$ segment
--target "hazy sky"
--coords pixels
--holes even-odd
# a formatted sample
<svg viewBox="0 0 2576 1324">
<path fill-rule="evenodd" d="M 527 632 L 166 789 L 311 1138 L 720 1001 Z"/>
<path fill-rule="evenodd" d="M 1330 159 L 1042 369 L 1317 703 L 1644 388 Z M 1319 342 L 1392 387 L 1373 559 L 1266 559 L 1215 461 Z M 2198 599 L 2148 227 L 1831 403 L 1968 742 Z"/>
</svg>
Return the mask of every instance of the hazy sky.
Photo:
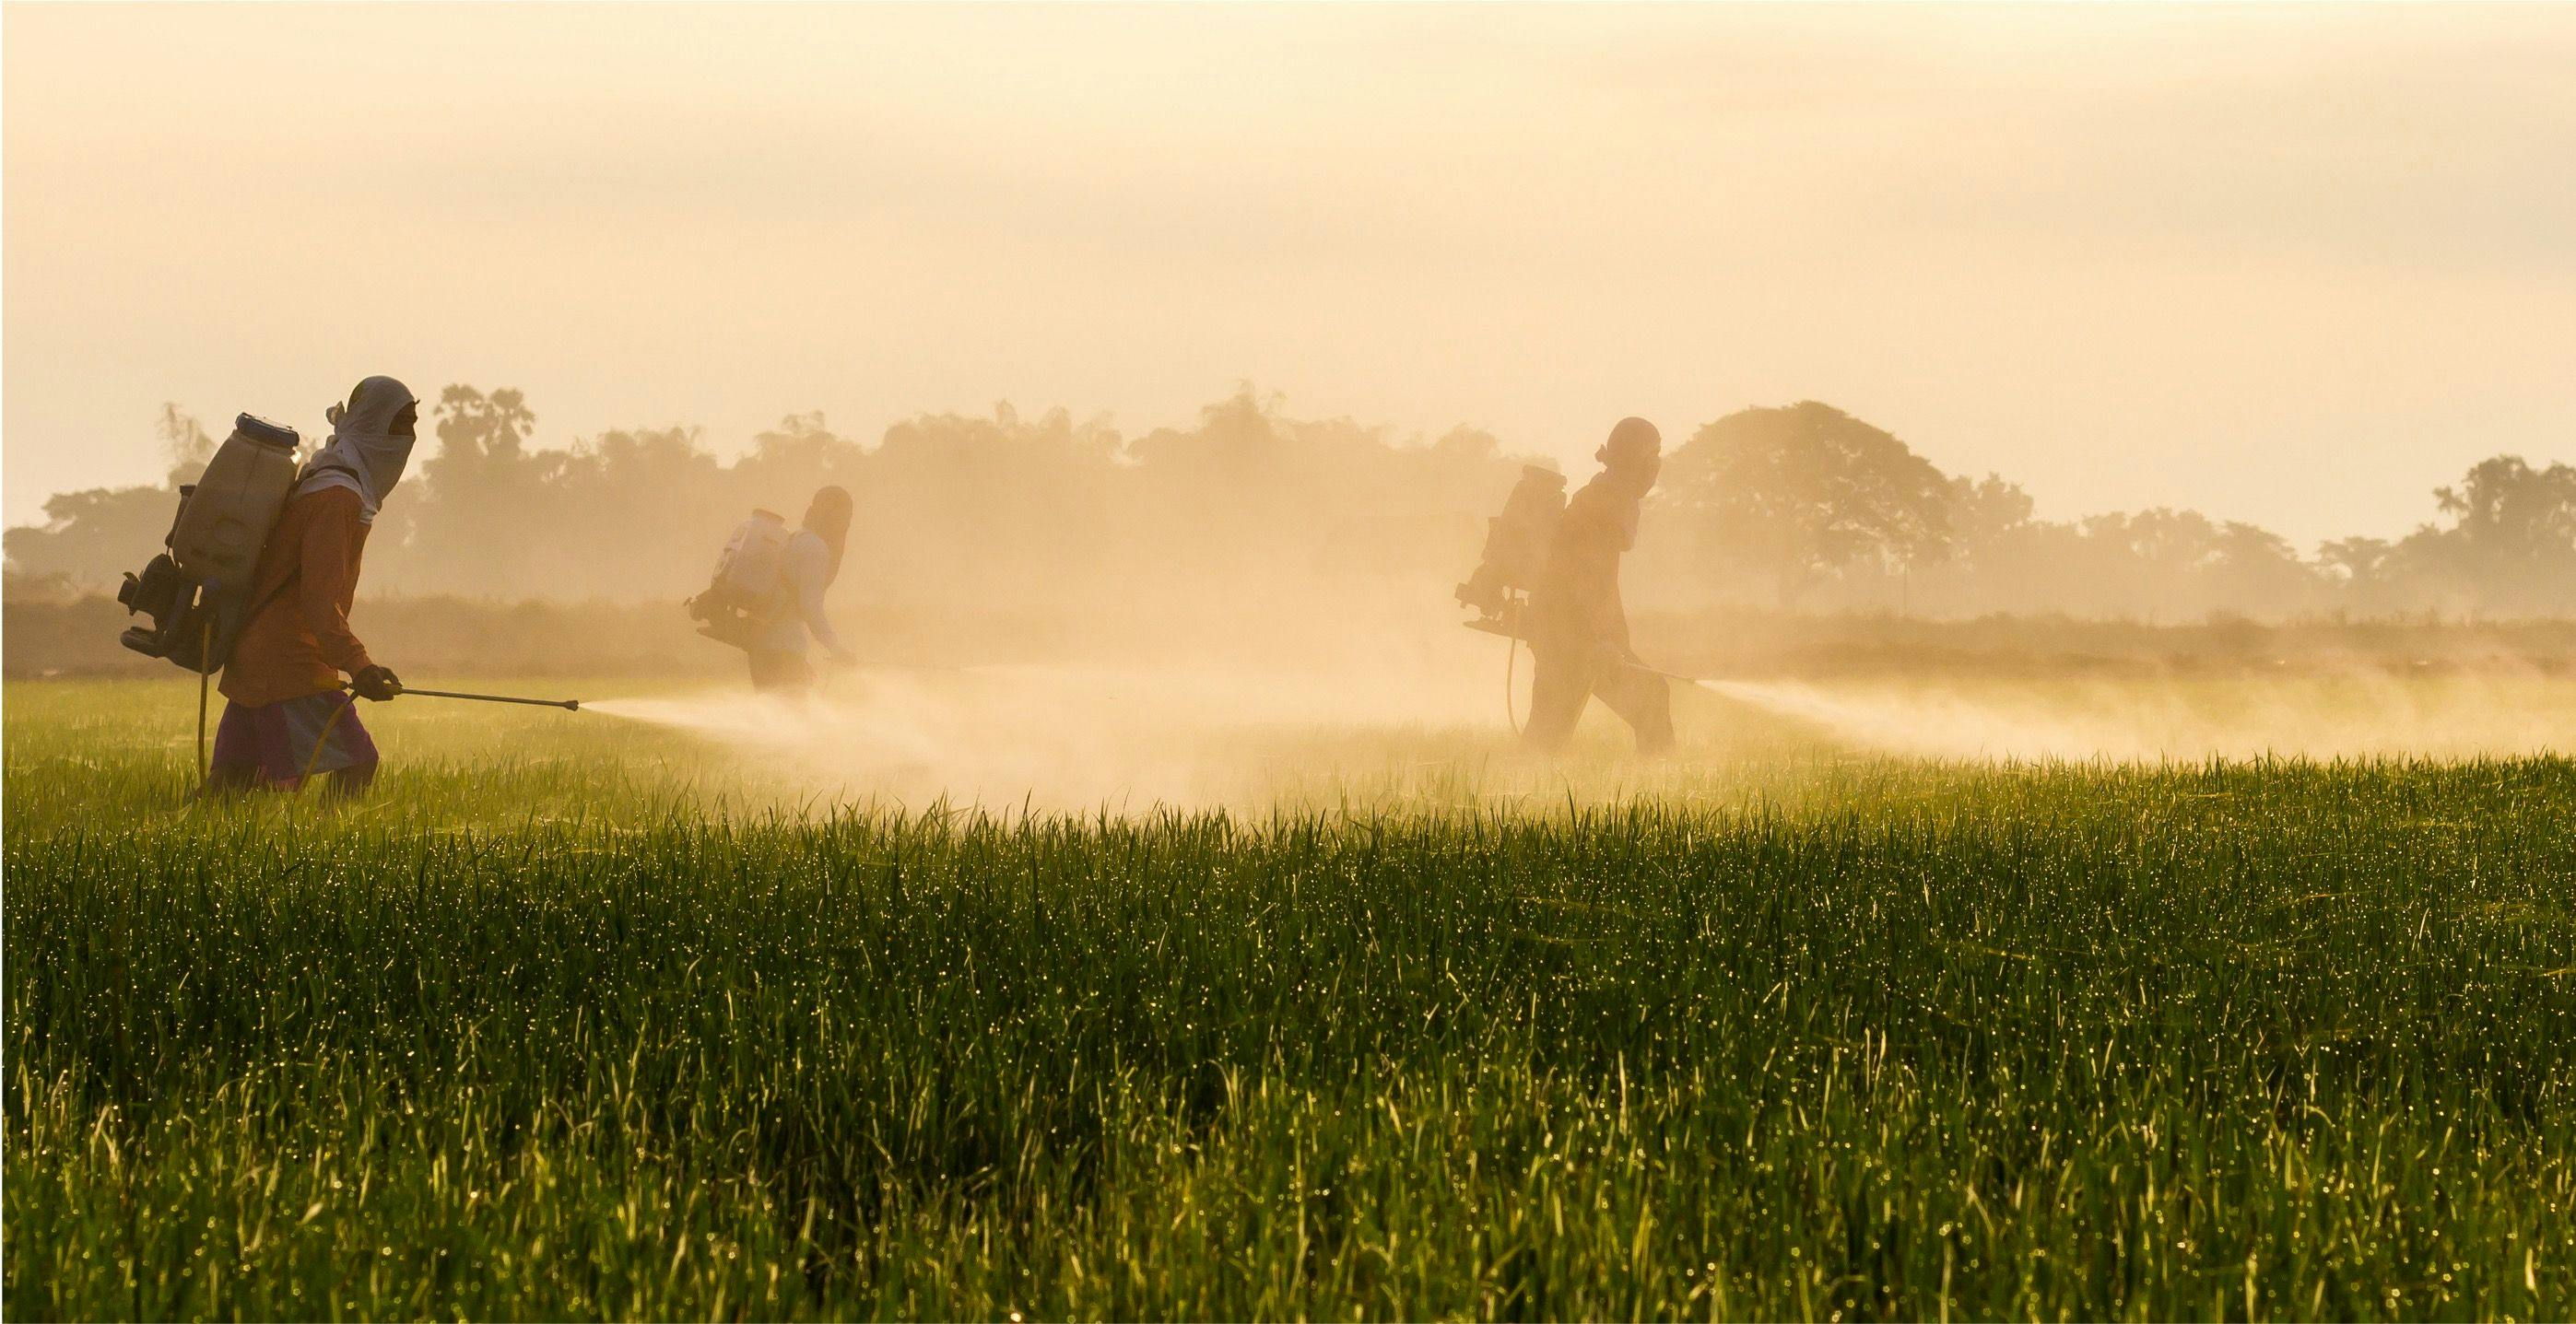
<svg viewBox="0 0 2576 1324">
<path fill-rule="evenodd" d="M 2215 9 L 991 8 L 10 5 L 5 14 L 5 509 L 21 523 L 57 490 L 154 478 L 153 416 L 172 399 L 217 427 L 244 408 L 319 431 L 323 406 L 366 373 L 527 389 L 547 445 L 618 426 L 696 422 L 726 452 L 788 412 L 823 409 L 837 431 L 869 439 L 910 412 L 1063 405 L 1136 431 L 1179 422 L 1247 377 L 1303 415 L 1347 415 L 1435 433 L 1466 421 L 1527 449 L 1581 457 L 1619 415 L 1645 413 L 1674 437 L 1739 406 L 1823 398 L 1890 429 L 1945 469 L 2016 477 L 2053 517 L 2168 503 L 2266 523 L 2297 539 L 2401 531 L 2432 515 L 2428 489 L 2495 451 L 2576 460 L 2576 7 Z"/>
</svg>

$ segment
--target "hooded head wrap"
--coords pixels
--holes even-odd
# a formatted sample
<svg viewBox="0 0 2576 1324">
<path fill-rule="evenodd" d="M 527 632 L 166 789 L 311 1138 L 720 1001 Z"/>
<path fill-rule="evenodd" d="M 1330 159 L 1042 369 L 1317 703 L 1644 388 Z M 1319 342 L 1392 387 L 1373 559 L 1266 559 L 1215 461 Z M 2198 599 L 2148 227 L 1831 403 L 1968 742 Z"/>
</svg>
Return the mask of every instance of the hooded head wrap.
<svg viewBox="0 0 2576 1324">
<path fill-rule="evenodd" d="M 826 544 L 831 556 L 827 582 L 836 577 L 844 555 L 849 527 L 853 516 L 854 502 L 845 488 L 834 485 L 818 489 L 802 521 L 803 528 L 816 534 Z"/>
<path fill-rule="evenodd" d="M 402 476 L 416 438 L 408 432 L 393 432 L 396 421 L 418 400 L 402 382 L 387 376 L 370 376 L 358 384 L 345 404 L 333 404 L 325 415 L 334 427 L 330 439 L 307 463 L 297 490 L 299 494 L 344 486 L 358 493 L 361 501 L 361 522 L 372 523 L 383 501 Z"/>
</svg>

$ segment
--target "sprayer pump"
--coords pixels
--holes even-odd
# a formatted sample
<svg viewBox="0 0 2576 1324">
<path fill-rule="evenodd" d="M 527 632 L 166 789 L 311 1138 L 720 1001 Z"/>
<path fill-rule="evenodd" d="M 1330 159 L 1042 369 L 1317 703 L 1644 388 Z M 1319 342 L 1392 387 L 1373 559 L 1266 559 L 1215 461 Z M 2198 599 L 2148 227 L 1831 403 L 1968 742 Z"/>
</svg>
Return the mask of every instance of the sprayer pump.
<svg viewBox="0 0 2576 1324">
<path fill-rule="evenodd" d="M 1528 465 L 1507 499 L 1501 514 L 1491 519 L 1481 562 L 1471 576 L 1454 590 L 1457 601 L 1478 611 L 1479 619 L 1467 622 L 1471 627 L 1508 635 L 1519 635 L 1518 608 L 1546 565 L 1554 530 L 1566 506 L 1564 474 L 1540 465 Z"/>
</svg>

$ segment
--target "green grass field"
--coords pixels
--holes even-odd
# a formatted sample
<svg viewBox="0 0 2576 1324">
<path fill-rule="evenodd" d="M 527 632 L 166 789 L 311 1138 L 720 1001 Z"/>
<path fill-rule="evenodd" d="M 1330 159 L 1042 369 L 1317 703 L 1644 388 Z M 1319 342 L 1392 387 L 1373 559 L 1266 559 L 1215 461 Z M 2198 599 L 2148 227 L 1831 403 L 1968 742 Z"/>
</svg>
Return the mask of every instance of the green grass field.
<svg viewBox="0 0 2576 1324">
<path fill-rule="evenodd" d="M 604 715 L 398 703 L 368 712 L 390 765 L 371 801 L 189 805 L 194 690 L 160 684 L 11 683 L 6 692 L 6 1306 L 12 1317 L 856 1317 L 2564 1318 L 2576 1311 L 2576 764 L 2563 757 L 1994 764 L 1872 754 L 1751 713 L 1695 712 L 1685 759 L 1640 769 L 1602 737 L 1562 766 L 1520 762 L 1497 731 L 1243 729 L 1200 753 L 1231 779 L 1193 809 L 969 809 L 897 787 L 818 783 L 811 767 Z M 2524 720 L 2563 728 L 2575 706 L 2564 683 L 2532 689 Z"/>
</svg>

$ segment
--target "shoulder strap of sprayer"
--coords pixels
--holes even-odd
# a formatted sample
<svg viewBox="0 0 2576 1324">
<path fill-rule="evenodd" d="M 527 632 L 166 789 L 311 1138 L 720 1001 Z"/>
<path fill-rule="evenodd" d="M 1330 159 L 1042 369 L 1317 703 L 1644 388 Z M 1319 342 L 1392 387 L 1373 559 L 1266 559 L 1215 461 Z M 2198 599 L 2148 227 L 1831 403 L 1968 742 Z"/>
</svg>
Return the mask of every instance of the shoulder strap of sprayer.
<svg viewBox="0 0 2576 1324">
<path fill-rule="evenodd" d="M 260 598 L 240 619 L 245 625 L 296 586 L 300 580 L 301 568 L 299 563 L 268 593 Z M 344 464 L 312 464 L 299 476 L 290 492 L 289 501 L 302 492 L 305 483 L 319 474 L 334 471 L 347 474 L 354 479 L 362 479 L 356 470 Z"/>
</svg>

